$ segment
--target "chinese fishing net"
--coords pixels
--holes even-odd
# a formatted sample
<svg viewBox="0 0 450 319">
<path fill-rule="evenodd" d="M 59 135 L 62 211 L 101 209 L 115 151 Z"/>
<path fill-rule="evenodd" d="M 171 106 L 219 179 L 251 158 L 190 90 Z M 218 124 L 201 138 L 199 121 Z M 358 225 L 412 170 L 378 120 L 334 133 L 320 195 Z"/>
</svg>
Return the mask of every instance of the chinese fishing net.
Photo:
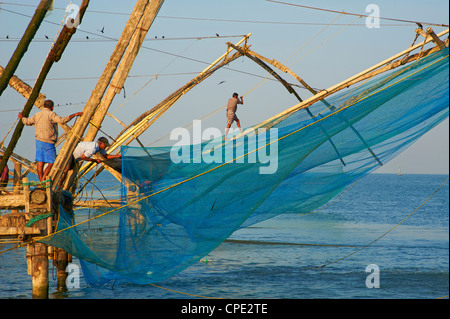
<svg viewBox="0 0 450 319">
<path fill-rule="evenodd" d="M 80 259 L 86 281 L 94 286 L 123 281 L 145 284 L 158 282 L 180 272 L 210 253 L 239 228 L 248 226 L 281 214 L 299 214 L 309 212 L 322 206 L 357 179 L 379 167 L 380 163 L 386 163 L 443 120 L 448 117 L 449 88 L 448 47 L 427 57 L 374 78 L 359 86 L 333 95 L 308 107 L 275 119 L 265 126 L 266 130 L 224 141 L 222 137 L 194 146 L 147 148 L 122 147 L 122 208 L 91 211 L 89 216 L 61 208 L 57 234 L 42 241 L 53 246 L 60 247 Z"/>
</svg>

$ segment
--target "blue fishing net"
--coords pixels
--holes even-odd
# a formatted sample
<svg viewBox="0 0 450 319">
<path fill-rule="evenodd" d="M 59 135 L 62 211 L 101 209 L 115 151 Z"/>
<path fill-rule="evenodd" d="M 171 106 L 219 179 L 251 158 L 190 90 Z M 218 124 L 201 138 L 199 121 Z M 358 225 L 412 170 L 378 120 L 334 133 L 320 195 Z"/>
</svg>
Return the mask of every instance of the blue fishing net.
<svg viewBox="0 0 450 319">
<path fill-rule="evenodd" d="M 310 212 L 325 204 L 356 180 L 393 158 L 432 128 L 448 117 L 449 87 L 448 52 L 448 47 L 425 58 L 371 79 L 357 87 L 333 95 L 308 107 L 273 119 L 262 127 L 248 128 L 248 133 L 227 141 L 218 136 L 200 144 L 150 148 L 122 147 L 122 208 L 91 211 L 90 215 L 79 216 L 61 207 L 57 233 L 43 242 L 60 247 L 81 260 L 85 278 L 90 285 L 97 286 L 124 281 L 145 284 L 159 282 L 185 269 L 212 251 L 237 230 L 281 214 L 300 214 Z"/>
</svg>

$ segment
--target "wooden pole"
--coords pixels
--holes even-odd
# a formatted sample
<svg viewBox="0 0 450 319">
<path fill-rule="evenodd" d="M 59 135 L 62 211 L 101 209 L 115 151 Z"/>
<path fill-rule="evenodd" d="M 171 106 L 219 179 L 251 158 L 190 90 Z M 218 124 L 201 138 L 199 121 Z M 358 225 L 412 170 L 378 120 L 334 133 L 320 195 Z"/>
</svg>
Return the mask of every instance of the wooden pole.
<svg viewBox="0 0 450 319">
<path fill-rule="evenodd" d="M 235 60 L 241 56 L 241 52 L 230 57 L 229 54 L 234 48 L 228 47 L 227 52 L 220 57 L 204 70 L 197 75 L 197 76 L 182 87 L 177 90 L 149 111 L 144 113 L 136 119 L 118 135 L 115 142 L 110 149 L 112 151 L 130 138 L 135 138 L 142 134 L 150 125 L 149 121 L 155 117 L 159 117 L 183 95 L 210 76 L 219 69 Z M 250 37 L 252 33 L 249 33 L 234 46 L 240 45 Z"/>
<path fill-rule="evenodd" d="M 51 7 L 53 0 L 42 0 L 38 6 L 33 17 L 30 22 L 27 28 L 10 60 L 3 73 L 0 77 L 0 97 L 5 89 L 6 89 L 10 79 L 14 74 L 22 58 L 28 49 L 30 44 L 41 24 L 46 14 Z"/>
<path fill-rule="evenodd" d="M 44 244 L 35 242 L 35 243 L 27 245 L 27 253 L 29 273 L 32 277 L 32 299 L 48 299 L 49 279 L 48 271 L 49 267 L 48 256 L 48 246 Z"/>
<path fill-rule="evenodd" d="M 263 122 L 252 128 L 252 130 L 257 128 L 264 127 L 271 122 L 276 119 L 282 116 L 286 116 L 295 112 L 300 109 L 305 108 L 323 99 L 328 96 L 337 92 L 349 86 L 359 82 L 366 78 L 364 76 L 372 72 L 413 51 L 432 41 L 432 37 L 429 37 L 428 39 L 405 50 L 375 65 L 325 90 L 320 91 L 315 95 L 292 107 L 268 119 Z M 447 29 L 436 36 L 441 37 L 449 33 L 449 29 Z"/>
<path fill-rule="evenodd" d="M 24 107 L 22 113 L 24 117 L 28 117 L 37 98 L 48 74 L 54 63 L 59 61 L 64 51 L 73 35 L 76 31 L 77 26 L 73 25 L 69 28 L 66 23 L 57 40 L 48 55 L 34 86 L 29 98 Z M 12 153 L 21 135 L 24 125 L 22 121 L 19 121 L 9 143 L 8 147 L 5 151 L 4 156 L 0 164 L 0 171 L 3 169 Z M 81 22 L 90 0 L 83 0 L 77 19 Z"/>
<path fill-rule="evenodd" d="M 152 25 L 161 6 L 161 1 L 153 1 L 151 5 L 148 5 L 144 12 L 143 18 L 140 22 L 132 38 L 129 46 L 107 91 L 105 96 L 96 110 L 94 115 L 91 121 L 91 125 L 88 130 L 84 139 L 84 141 L 93 141 L 115 96 L 115 95 L 120 93 L 123 87 L 147 34 Z"/>
<path fill-rule="evenodd" d="M 108 150 L 108 153 L 111 153 L 122 145 L 128 145 L 133 140 L 138 138 L 143 133 L 178 100 L 185 94 L 197 85 L 216 72 L 217 70 L 230 63 L 241 56 L 241 53 L 237 52 L 234 55 L 230 56 L 229 55 L 234 49 L 228 46 L 227 51 L 193 79 L 185 85 L 174 92 L 161 102 L 150 110 L 143 113 L 119 133 L 114 142 Z M 95 165 L 88 163 L 81 167 L 79 177 L 83 176 L 92 169 Z M 246 41 L 253 34 L 249 33 L 235 45 L 239 45 Z M 122 177 L 117 174 L 112 174 L 120 181 Z"/>
<path fill-rule="evenodd" d="M 64 173 L 64 170 L 77 144 L 82 141 L 84 132 L 96 110 L 116 70 L 118 65 L 122 58 L 137 27 L 143 16 L 145 10 L 150 1 L 148 0 L 138 0 L 121 36 L 106 66 L 102 75 L 99 80 L 83 110 L 83 116 L 79 118 L 69 134 L 58 155 L 49 176 L 54 182 L 53 187 L 57 187 Z M 156 2 L 161 5 L 161 0 Z"/>
<path fill-rule="evenodd" d="M 27 99 L 29 99 L 31 95 L 33 88 L 29 85 L 16 76 L 12 76 L 9 82 L 10 87 L 17 91 L 20 94 Z M 44 103 L 46 99 L 45 95 L 41 93 L 39 93 L 38 98 L 35 100 L 34 105 L 40 109 L 44 108 Z M 66 124 L 60 124 L 58 123 L 59 126 L 66 131 L 70 131 L 70 127 Z M 0 75 L 4 72 L 4 68 L 0 65 Z"/>
<path fill-rule="evenodd" d="M 14 165 L 14 170 L 13 189 L 13 195 L 19 195 L 21 190 L 22 182 L 22 167 L 21 163 L 17 162 L 15 162 Z M 17 210 L 13 210 L 12 212 L 18 212 Z"/>
</svg>

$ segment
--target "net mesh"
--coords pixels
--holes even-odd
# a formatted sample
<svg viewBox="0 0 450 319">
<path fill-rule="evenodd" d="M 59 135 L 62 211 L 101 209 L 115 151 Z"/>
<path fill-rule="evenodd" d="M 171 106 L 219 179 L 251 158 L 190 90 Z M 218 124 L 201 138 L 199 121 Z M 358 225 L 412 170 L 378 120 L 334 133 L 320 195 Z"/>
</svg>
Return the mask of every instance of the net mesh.
<svg viewBox="0 0 450 319">
<path fill-rule="evenodd" d="M 72 213 L 61 208 L 57 234 L 43 241 L 53 246 L 60 247 L 81 260 L 85 278 L 90 285 L 96 286 L 123 281 L 145 284 L 159 282 L 185 269 L 212 251 L 237 230 L 281 214 L 300 214 L 309 212 L 322 206 L 356 180 L 387 162 L 448 116 L 449 89 L 448 52 L 447 48 L 418 61 L 372 79 L 354 89 L 342 91 L 312 105 L 271 121 L 262 129 L 251 130 L 250 134 L 225 141 L 221 136 L 200 144 L 172 147 L 144 148 L 122 147 L 122 207 L 118 209 L 91 210 L 89 214 Z"/>
</svg>

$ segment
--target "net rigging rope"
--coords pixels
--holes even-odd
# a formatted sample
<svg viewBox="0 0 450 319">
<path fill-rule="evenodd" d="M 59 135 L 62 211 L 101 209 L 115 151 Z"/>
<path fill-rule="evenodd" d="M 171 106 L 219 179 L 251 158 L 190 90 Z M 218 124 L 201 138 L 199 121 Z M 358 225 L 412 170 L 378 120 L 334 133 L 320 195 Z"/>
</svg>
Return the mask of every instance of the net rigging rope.
<svg viewBox="0 0 450 319">
<path fill-rule="evenodd" d="M 371 17 L 371 16 L 364 14 L 351 13 L 349 12 L 332 10 L 328 9 L 321 8 L 302 5 L 284 2 L 272 0 L 266 0 L 264 1 L 275 3 L 292 6 L 309 9 L 320 11 L 335 13 L 340 13 L 342 14 L 363 17 Z M 417 24 L 419 23 L 424 25 L 428 25 L 445 27 L 449 27 L 449 25 L 443 24 L 429 23 L 425 22 L 408 20 L 392 18 L 383 17 L 379 17 L 379 19 L 399 22 Z"/>
<path fill-rule="evenodd" d="M 215 167 L 184 180 L 163 188 L 139 199 L 130 202 L 117 208 L 76 224 L 60 230 L 46 236 L 36 238 L 36 240 L 42 240 L 89 222 L 103 217 L 119 210 L 138 203 L 159 194 L 169 190 L 217 170 L 222 167 L 226 166 L 261 150 L 281 140 L 298 133 L 331 117 L 339 114 L 343 111 L 367 99 L 372 96 L 376 95 L 397 84 L 404 81 L 420 72 L 449 57 L 449 54 L 420 69 L 397 81 L 387 86 L 361 98 L 354 102 L 349 104 L 334 112 L 298 129 L 275 140 L 257 148 L 245 154 L 228 161 Z"/>
<path fill-rule="evenodd" d="M 283 62 L 286 63 L 307 46 L 311 42 L 316 38 L 323 32 L 328 28 L 334 24 L 343 14 L 340 14 L 323 28 L 315 35 L 287 59 Z M 312 49 L 310 51 L 295 62 L 289 65 L 289 68 L 296 64 L 302 59 L 314 51 L 320 46 L 331 40 L 333 38 L 349 26 L 355 23 L 359 18 L 349 24 L 345 25 L 345 27 L 339 30 L 319 45 Z M 243 95 L 244 97 L 250 94 L 254 91 L 259 88 L 263 85 L 269 80 L 270 76 L 266 76 L 252 88 Z M 160 146 L 164 144 L 167 140 L 170 134 L 170 132 L 162 137 L 155 141 L 147 145 L 148 146 L 154 145 L 155 143 L 160 142 L 155 146 Z M 222 110 L 226 108 L 226 104 L 212 112 L 201 117 L 200 120 L 204 120 L 211 117 Z M 194 123 L 189 123 L 181 128 L 190 128 Z"/>
</svg>

